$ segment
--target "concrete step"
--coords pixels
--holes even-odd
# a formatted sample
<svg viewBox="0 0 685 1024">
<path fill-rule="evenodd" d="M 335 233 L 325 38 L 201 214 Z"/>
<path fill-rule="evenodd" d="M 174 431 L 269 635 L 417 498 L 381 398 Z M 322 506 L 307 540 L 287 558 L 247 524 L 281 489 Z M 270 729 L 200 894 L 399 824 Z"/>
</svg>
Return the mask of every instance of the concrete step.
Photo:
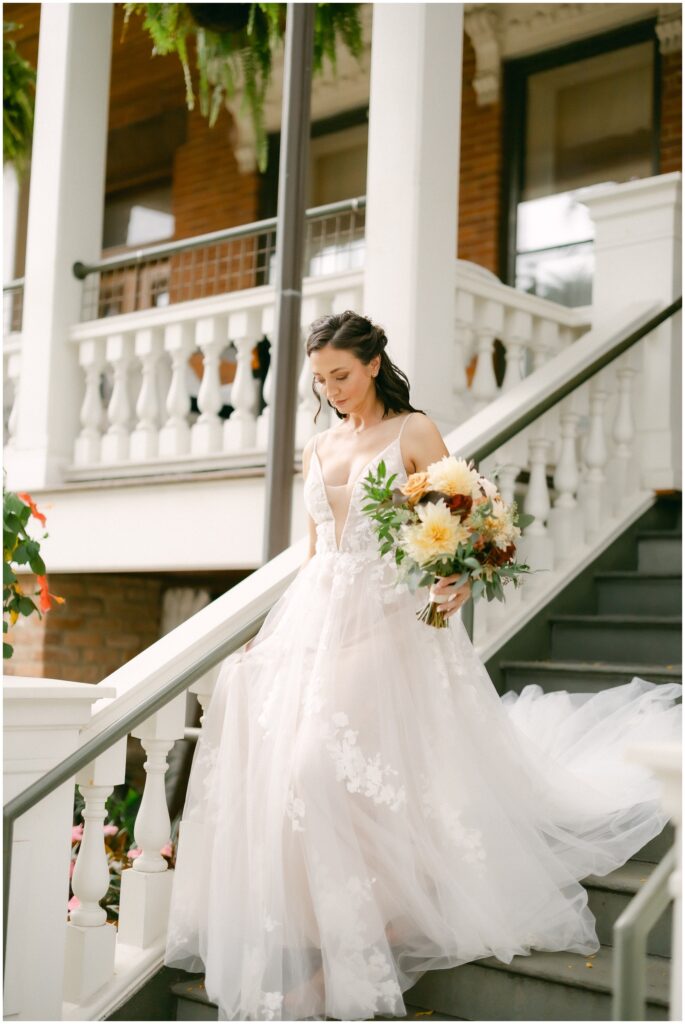
<svg viewBox="0 0 685 1024">
<path fill-rule="evenodd" d="M 604 876 L 589 876 L 582 883 L 587 890 L 589 907 L 596 919 L 598 938 L 603 945 L 614 946 L 613 929 L 616 921 L 632 899 L 648 880 L 657 865 L 643 861 L 631 860 L 619 868 Z M 648 953 L 666 957 L 671 956 L 672 924 L 672 914 L 670 906 L 656 924 L 648 936 L 647 949 Z"/>
<path fill-rule="evenodd" d="M 638 532 L 637 543 L 637 569 L 652 572 L 662 571 L 667 572 L 680 572 L 682 568 L 682 538 L 680 532 L 652 530 L 646 530 Z"/>
<path fill-rule="evenodd" d="M 595 573 L 595 578 L 597 597 L 597 609 L 600 614 L 612 614 L 625 613 L 635 615 L 680 615 L 682 602 L 681 598 L 682 578 L 680 573 L 665 573 L 630 571 L 606 571 Z"/>
<path fill-rule="evenodd" d="M 647 862 L 655 864 L 662 860 L 675 841 L 675 836 L 673 828 L 670 824 L 667 824 L 661 833 L 648 842 L 647 844 L 634 854 L 633 860 Z"/>
<path fill-rule="evenodd" d="M 427 972 L 406 994 L 413 1004 L 461 1016 L 466 1020 L 509 1021 L 611 1021 L 613 947 L 601 946 L 598 952 L 588 957 L 562 952 L 535 952 L 528 956 L 516 956 L 508 966 L 495 958 L 482 959 L 453 969 Z M 647 957 L 646 1020 L 667 1020 L 670 972 L 670 960 L 652 955 Z"/>
<path fill-rule="evenodd" d="M 623 663 L 627 661 L 645 664 L 675 664 L 681 662 L 681 618 L 677 616 L 589 615 L 552 615 L 549 620 L 551 627 L 551 655 L 553 659 L 576 659 Z"/>
<path fill-rule="evenodd" d="M 540 685 L 545 692 L 565 690 L 572 692 L 598 692 L 608 687 L 629 683 L 635 675 L 653 682 L 681 682 L 682 670 L 680 665 L 665 666 L 633 663 L 623 664 L 610 664 L 598 661 L 562 661 L 542 660 L 536 661 L 510 660 L 500 663 L 506 682 L 505 690 L 519 692 L 529 683 Z"/>
<path fill-rule="evenodd" d="M 176 1001 L 175 1020 L 205 1020 L 214 1021 L 218 1020 L 218 1008 L 207 996 L 204 985 L 204 977 L 200 975 L 188 981 L 177 982 L 171 986 L 171 991 Z M 427 1013 L 423 1007 L 410 1005 L 405 999 L 407 1014 L 402 1017 L 393 1017 L 381 1015 L 369 1019 L 378 1020 L 404 1020 L 411 1021 L 460 1020 L 465 1019 L 453 1015 L 434 1012 Z M 326 1021 L 337 1019 L 325 1017 Z"/>
</svg>

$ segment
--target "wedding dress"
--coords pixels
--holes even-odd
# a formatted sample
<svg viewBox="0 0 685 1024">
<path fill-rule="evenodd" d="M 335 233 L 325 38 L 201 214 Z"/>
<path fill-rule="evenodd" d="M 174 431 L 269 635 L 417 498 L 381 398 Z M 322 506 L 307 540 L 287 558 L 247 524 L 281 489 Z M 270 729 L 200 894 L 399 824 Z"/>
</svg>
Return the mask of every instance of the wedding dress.
<svg viewBox="0 0 685 1024">
<path fill-rule="evenodd" d="M 406 478 L 399 433 L 349 482 L 347 514 L 335 519 L 316 449 L 305 484 L 305 504 L 317 527 L 317 549 L 270 612 L 251 649 L 237 651 L 222 664 L 196 749 L 179 834 L 165 964 L 205 972 L 205 988 L 223 1020 L 362 1019 L 406 1013 L 402 995 L 427 969 L 446 968 L 491 955 L 506 963 L 532 949 L 591 953 L 600 947 L 581 878 L 612 871 L 663 829 L 668 817 L 659 807 L 659 784 L 649 773 L 621 757 L 627 742 L 679 740 L 681 685 L 634 680 L 598 693 L 545 693 L 535 684 L 500 698 L 457 615 L 441 631 L 416 620 L 428 593 L 396 586 L 392 556 L 381 557 L 371 522 L 363 513 L 362 478 L 383 459 L 400 484 Z"/>
</svg>

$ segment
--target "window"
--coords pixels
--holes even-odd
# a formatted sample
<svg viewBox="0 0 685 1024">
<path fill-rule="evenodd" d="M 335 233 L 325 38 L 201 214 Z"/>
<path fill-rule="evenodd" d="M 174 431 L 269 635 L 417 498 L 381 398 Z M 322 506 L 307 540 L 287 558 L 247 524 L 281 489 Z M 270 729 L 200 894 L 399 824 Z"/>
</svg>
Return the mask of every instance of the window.
<svg viewBox="0 0 685 1024">
<path fill-rule="evenodd" d="M 175 224 L 172 208 L 172 190 L 170 181 L 125 190 L 108 196 L 105 202 L 103 237 L 103 250 L 122 247 L 130 247 L 154 243 L 172 238 L 174 234 Z"/>
<path fill-rule="evenodd" d="M 591 301 L 593 266 L 593 224 L 577 193 L 584 187 L 602 182 L 619 182 L 655 174 L 656 129 L 655 65 L 657 58 L 652 22 L 524 60 L 513 62 L 507 70 L 505 93 L 510 134 L 505 144 L 509 175 L 507 230 L 503 253 L 504 279 L 522 289 L 570 306 L 586 305 Z"/>
</svg>

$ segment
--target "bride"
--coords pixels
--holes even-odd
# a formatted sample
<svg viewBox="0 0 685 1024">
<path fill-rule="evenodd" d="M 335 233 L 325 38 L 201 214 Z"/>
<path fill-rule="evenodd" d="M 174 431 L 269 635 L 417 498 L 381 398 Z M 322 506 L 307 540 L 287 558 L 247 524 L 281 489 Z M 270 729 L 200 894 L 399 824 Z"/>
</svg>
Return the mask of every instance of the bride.
<svg viewBox="0 0 685 1024">
<path fill-rule="evenodd" d="M 311 439 L 303 451 L 304 497 L 309 517 L 310 555 L 249 646 L 226 658 L 221 667 L 194 757 L 179 835 L 165 964 L 205 972 L 205 988 L 224 1020 L 362 1019 L 407 1013 L 402 995 L 425 972 L 494 955 L 505 963 L 534 949 L 591 953 L 600 947 L 581 878 L 614 870 L 663 829 L 657 780 L 622 758 L 622 747 L 635 740 L 669 741 L 679 738 L 681 686 L 639 679 L 595 694 L 543 693 L 537 685 L 499 697 L 459 618 L 453 618 L 470 593 L 448 576 L 433 587 L 451 621 L 447 629 L 433 629 L 415 618 L 427 595 L 397 584 L 392 555 L 381 556 L 371 522 L 363 512 L 363 477 L 382 460 L 400 483 L 448 453 L 435 423 L 410 403 L 407 377 L 388 359 L 384 331 L 350 311 L 320 318 L 311 327 L 306 347 L 316 395 L 325 397 L 341 422 Z"/>
</svg>

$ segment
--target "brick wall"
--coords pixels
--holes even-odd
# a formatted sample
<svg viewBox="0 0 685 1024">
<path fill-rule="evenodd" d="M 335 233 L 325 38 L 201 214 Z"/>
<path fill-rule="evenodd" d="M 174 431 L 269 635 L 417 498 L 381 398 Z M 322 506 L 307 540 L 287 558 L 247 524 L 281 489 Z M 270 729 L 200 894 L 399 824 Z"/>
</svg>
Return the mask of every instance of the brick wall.
<svg viewBox="0 0 685 1024">
<path fill-rule="evenodd" d="M 475 73 L 475 53 L 469 38 L 465 34 L 463 66 L 461 144 L 459 195 L 458 256 L 476 263 L 494 272 L 498 273 L 498 252 L 502 163 L 501 156 L 501 125 L 502 107 L 501 102 L 478 107 L 472 83 Z"/>
<path fill-rule="evenodd" d="M 37 613 L 18 620 L 6 639 L 15 646 L 14 655 L 3 664 L 7 676 L 35 676 L 91 683 L 97 682 L 124 664 L 159 638 L 162 582 L 153 578 L 130 574 L 54 574 L 49 575 L 50 592 L 65 597 L 64 605 L 56 605 L 39 620 Z M 23 590 L 30 595 L 36 588 L 35 577 L 23 577 Z"/>
<path fill-rule="evenodd" d="M 660 157 L 659 166 L 660 173 L 682 170 L 682 85 L 681 81 L 682 53 L 679 52 L 661 56 L 661 116 Z"/>
</svg>

